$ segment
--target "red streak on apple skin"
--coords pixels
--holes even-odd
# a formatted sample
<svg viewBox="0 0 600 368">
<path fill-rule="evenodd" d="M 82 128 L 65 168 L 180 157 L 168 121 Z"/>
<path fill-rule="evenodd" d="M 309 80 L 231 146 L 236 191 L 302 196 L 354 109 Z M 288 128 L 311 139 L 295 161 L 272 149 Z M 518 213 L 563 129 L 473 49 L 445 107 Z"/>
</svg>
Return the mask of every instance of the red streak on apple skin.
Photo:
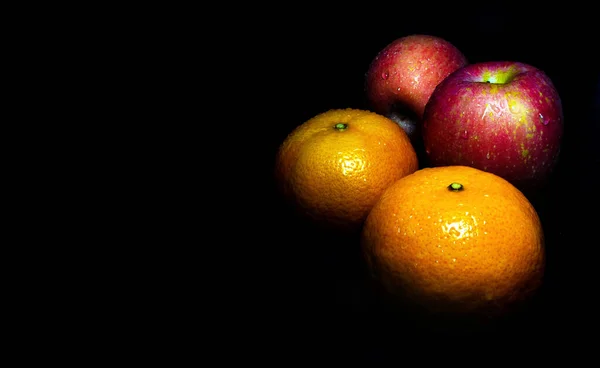
<svg viewBox="0 0 600 368">
<path fill-rule="evenodd" d="M 412 35 L 395 40 L 379 52 L 369 67 L 366 77 L 366 83 L 365 87 L 374 111 L 386 115 L 392 112 L 397 105 L 401 105 L 414 113 L 421 119 L 426 104 L 437 84 L 453 71 L 467 64 L 465 56 L 454 46 L 450 43 L 437 37 L 424 35 Z"/>
<path fill-rule="evenodd" d="M 563 113 L 560 98 L 549 77 L 541 71 L 527 64 L 508 62 L 485 62 L 467 66 L 458 70 L 437 87 L 425 109 L 423 139 L 431 164 L 435 166 L 448 165 L 465 165 L 475 167 L 501 176 L 522 189 L 535 188 L 545 181 L 555 165 L 559 155 L 563 128 Z M 511 66 L 516 70 L 509 83 L 500 84 L 486 83 L 482 77 L 486 70 L 508 70 Z"/>
</svg>

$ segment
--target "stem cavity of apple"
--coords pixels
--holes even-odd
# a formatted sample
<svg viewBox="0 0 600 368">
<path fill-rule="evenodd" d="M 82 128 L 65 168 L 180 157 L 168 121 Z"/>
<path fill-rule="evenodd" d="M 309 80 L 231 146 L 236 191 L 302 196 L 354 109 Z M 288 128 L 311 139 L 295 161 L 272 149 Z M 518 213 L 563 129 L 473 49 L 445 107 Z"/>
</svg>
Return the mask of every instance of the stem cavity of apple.
<svg viewBox="0 0 600 368">
<path fill-rule="evenodd" d="M 506 84 L 512 81 L 518 73 L 517 71 L 510 67 L 509 69 L 493 73 L 489 71 L 485 71 L 482 76 L 482 82 L 486 83 L 499 84 Z"/>
<path fill-rule="evenodd" d="M 461 184 L 456 182 L 452 182 L 447 188 L 451 191 L 456 192 L 464 190 L 464 186 Z"/>
</svg>

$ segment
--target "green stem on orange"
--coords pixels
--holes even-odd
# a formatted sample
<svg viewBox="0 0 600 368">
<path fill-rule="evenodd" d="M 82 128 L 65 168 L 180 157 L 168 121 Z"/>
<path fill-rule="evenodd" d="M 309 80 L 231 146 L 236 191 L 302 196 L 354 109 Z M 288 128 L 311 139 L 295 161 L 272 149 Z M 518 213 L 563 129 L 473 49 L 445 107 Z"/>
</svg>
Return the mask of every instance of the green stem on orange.
<svg viewBox="0 0 600 368">
<path fill-rule="evenodd" d="M 464 190 L 464 188 L 462 184 L 456 182 L 452 182 L 447 188 L 451 191 L 455 191 L 455 192 Z"/>
<path fill-rule="evenodd" d="M 348 125 L 344 123 L 336 123 L 338 124 L 334 125 L 334 129 L 338 130 L 339 131 L 343 131 L 347 129 Z"/>
</svg>

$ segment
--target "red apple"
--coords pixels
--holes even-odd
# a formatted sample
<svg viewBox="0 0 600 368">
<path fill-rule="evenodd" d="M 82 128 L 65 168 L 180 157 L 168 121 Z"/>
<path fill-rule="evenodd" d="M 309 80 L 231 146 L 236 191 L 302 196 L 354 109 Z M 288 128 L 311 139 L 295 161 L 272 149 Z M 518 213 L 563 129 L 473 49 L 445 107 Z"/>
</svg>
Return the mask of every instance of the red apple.
<svg viewBox="0 0 600 368">
<path fill-rule="evenodd" d="M 417 34 L 398 38 L 381 50 L 372 61 L 365 76 L 365 87 L 367 99 L 373 110 L 397 122 L 408 134 L 413 139 L 420 136 L 419 126 L 425 106 L 436 86 L 450 73 L 467 64 L 466 57 L 456 47 L 446 40 L 434 36 Z"/>
<path fill-rule="evenodd" d="M 425 109 L 423 121 L 423 143 L 431 166 L 456 165 L 467 165 L 499 175 L 521 189 L 533 189 L 545 184 L 558 160 L 563 132 L 563 111 L 560 97 L 550 78 L 543 71 L 524 63 L 508 61 L 491 61 L 467 65 L 452 73 L 436 87 Z"/>
</svg>

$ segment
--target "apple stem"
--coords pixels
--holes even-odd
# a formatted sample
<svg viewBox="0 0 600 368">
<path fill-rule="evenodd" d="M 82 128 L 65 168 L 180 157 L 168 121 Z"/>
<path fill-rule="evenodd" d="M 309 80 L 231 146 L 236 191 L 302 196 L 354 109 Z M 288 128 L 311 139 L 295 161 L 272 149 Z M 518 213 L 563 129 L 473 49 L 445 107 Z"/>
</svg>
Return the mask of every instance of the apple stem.
<svg viewBox="0 0 600 368">
<path fill-rule="evenodd" d="M 348 125 L 344 123 L 338 123 L 334 126 L 334 130 L 335 129 L 339 131 L 343 131 L 347 129 Z"/>
<path fill-rule="evenodd" d="M 451 191 L 457 192 L 460 191 L 464 190 L 464 186 L 461 184 L 456 182 L 452 182 L 447 188 Z"/>
</svg>

